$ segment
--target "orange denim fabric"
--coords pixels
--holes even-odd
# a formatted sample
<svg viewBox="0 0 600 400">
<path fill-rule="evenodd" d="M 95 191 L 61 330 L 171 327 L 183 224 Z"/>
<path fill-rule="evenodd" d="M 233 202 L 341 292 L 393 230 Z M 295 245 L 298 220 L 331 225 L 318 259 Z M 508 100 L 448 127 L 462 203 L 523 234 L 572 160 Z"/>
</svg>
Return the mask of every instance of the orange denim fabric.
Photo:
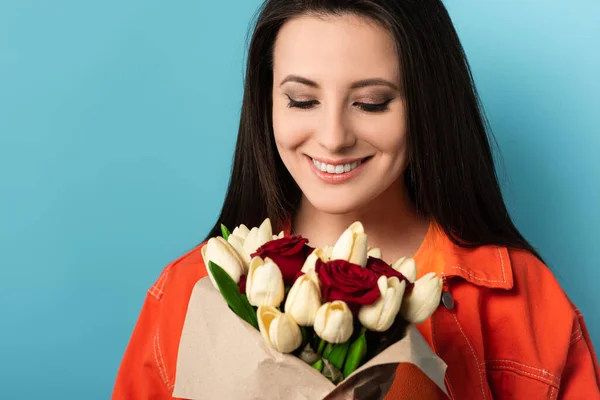
<svg viewBox="0 0 600 400">
<path fill-rule="evenodd" d="M 436 225 L 432 225 L 416 257 L 420 275 L 434 270 L 444 277 L 444 290 L 450 292 L 455 302 L 454 309 L 449 309 L 441 305 L 430 319 L 418 327 L 430 345 L 447 364 L 446 386 L 453 399 L 489 399 L 498 398 L 535 399 L 600 399 L 600 373 L 597 360 L 582 315 L 566 296 L 553 275 L 540 261 L 527 252 L 492 246 L 466 249 L 455 246 Z M 207 273 L 198 247 L 167 266 L 149 291 L 117 376 L 112 400 L 169 399 L 173 390 L 179 341 L 189 300 L 194 284 Z M 399 373 L 386 399 L 397 400 L 403 398 L 403 374 Z"/>
</svg>

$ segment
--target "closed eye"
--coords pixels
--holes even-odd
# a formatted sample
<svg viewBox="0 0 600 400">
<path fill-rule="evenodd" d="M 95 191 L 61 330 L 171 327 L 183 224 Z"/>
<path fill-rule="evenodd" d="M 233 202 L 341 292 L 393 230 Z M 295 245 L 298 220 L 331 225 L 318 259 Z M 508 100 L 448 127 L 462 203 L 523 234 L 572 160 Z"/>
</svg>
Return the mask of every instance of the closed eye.
<svg viewBox="0 0 600 400">
<path fill-rule="evenodd" d="M 316 105 L 320 104 L 317 100 L 305 101 L 297 101 L 286 95 L 289 99 L 288 108 L 292 108 L 309 109 Z"/>
<path fill-rule="evenodd" d="M 366 112 L 370 112 L 374 113 L 381 112 L 388 110 L 388 106 L 393 99 L 392 97 L 384 102 L 375 104 L 371 103 L 367 103 L 355 102 L 353 105 Z M 287 107 L 289 108 L 310 109 L 319 104 L 320 104 L 318 100 L 302 101 L 297 101 L 293 99 L 288 95 L 286 95 L 289 100 Z"/>
<path fill-rule="evenodd" d="M 388 107 L 389 103 L 394 99 L 390 98 L 384 102 L 375 104 L 371 103 L 363 103 L 357 102 L 353 104 L 362 110 L 362 111 L 371 112 L 382 112 L 388 110 Z"/>
</svg>

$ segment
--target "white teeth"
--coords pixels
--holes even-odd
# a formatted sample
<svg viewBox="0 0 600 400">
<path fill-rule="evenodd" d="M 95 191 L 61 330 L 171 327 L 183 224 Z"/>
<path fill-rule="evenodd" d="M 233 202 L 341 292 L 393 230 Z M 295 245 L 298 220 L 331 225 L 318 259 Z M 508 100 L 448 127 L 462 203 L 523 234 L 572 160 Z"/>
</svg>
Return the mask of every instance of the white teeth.
<svg viewBox="0 0 600 400">
<path fill-rule="evenodd" d="M 323 172 L 326 172 L 332 174 L 340 174 L 351 171 L 360 165 L 362 161 L 358 161 L 351 163 L 334 165 L 323 163 L 319 161 L 312 159 L 313 162 L 317 169 Z"/>
</svg>

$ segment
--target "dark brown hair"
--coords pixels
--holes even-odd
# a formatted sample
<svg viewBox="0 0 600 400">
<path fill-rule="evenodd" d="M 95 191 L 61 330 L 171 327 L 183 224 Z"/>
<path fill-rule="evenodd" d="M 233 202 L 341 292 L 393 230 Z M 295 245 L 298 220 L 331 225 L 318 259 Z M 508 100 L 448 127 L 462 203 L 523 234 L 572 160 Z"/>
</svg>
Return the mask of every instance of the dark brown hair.
<svg viewBox="0 0 600 400">
<path fill-rule="evenodd" d="M 272 68 L 273 47 L 279 29 L 289 19 L 308 14 L 331 16 L 350 13 L 371 19 L 387 29 L 395 40 L 401 67 L 407 114 L 409 164 L 404 177 L 418 212 L 434 219 L 454 242 L 466 248 L 490 244 L 527 250 L 539 257 L 538 253 L 523 237 L 513 223 L 505 205 L 496 173 L 489 135 L 489 126 L 483 112 L 467 59 L 448 12 L 440 0 L 266 0 L 259 9 L 249 45 L 240 122 L 231 178 L 220 215 L 207 237 L 219 235 L 221 223 L 231 228 L 241 223 L 256 227 L 269 216 L 275 229 L 280 229 L 297 208 L 301 192 L 279 157 L 274 140 L 271 116 L 273 75 Z"/>
</svg>

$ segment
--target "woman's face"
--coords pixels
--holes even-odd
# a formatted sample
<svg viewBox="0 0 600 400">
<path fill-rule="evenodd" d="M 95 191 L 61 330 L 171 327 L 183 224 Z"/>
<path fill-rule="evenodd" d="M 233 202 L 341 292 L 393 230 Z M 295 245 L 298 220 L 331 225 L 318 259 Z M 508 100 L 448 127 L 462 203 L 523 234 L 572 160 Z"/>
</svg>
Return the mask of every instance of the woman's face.
<svg viewBox="0 0 600 400">
<path fill-rule="evenodd" d="M 368 204 L 387 190 L 400 190 L 407 161 L 405 103 L 400 88 L 401 82 L 398 56 L 391 35 L 371 21 L 354 15 L 345 15 L 336 17 L 304 16 L 289 20 L 280 30 L 274 47 L 273 128 L 278 151 L 285 165 L 309 202 L 323 212 L 338 214 L 352 212 Z"/>
</svg>

